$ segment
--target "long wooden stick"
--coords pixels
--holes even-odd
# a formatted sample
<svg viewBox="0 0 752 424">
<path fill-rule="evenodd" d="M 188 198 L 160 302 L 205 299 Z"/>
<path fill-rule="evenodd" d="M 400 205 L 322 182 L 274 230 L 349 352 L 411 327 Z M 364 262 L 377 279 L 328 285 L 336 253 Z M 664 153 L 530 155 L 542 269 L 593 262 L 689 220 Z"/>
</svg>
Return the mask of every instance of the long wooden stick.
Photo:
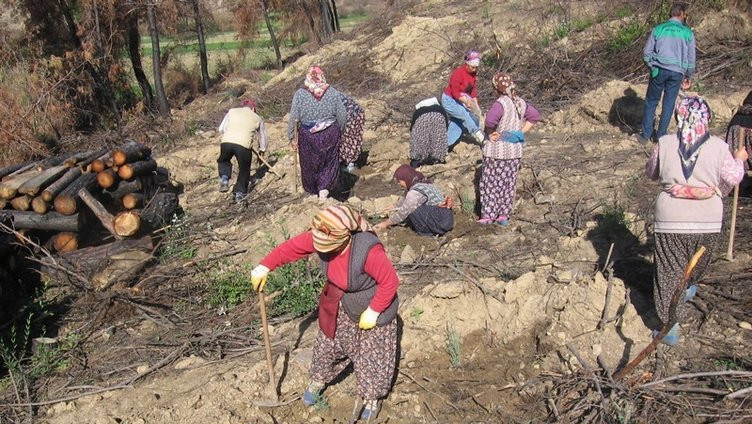
<svg viewBox="0 0 752 424">
<path fill-rule="evenodd" d="M 636 357 L 620 370 L 613 374 L 613 380 L 621 379 L 629 373 L 652 352 L 654 351 L 658 344 L 665 336 L 677 321 L 676 314 L 679 302 L 685 294 L 686 286 L 698 262 L 706 250 L 705 246 L 700 246 L 690 260 L 685 269 L 683 278 L 673 295 L 669 310 L 669 320 L 664 325 L 648 346 L 645 347 Z"/>
<path fill-rule="evenodd" d="M 279 180 L 282 177 L 278 174 L 272 169 L 270 164 L 265 160 L 263 156 L 262 156 L 252 147 L 250 147 L 250 149 L 257 157 L 262 163 L 266 165 L 269 170 L 269 172 L 276 176 Z"/>
<path fill-rule="evenodd" d="M 114 218 L 104 207 L 101 203 L 90 194 L 88 190 L 84 187 L 79 190 L 78 193 L 79 198 L 85 203 L 100 221 L 105 229 L 113 235 L 117 240 L 122 238 L 115 230 L 113 222 Z"/>
<path fill-rule="evenodd" d="M 272 359 L 271 345 L 268 327 L 265 296 L 265 295 L 262 289 L 259 293 L 259 306 L 262 325 L 265 348 L 266 358 L 269 376 L 269 392 L 274 398 L 272 399 L 276 402 L 278 401 L 278 397 L 276 389 L 276 381 Z"/>
<path fill-rule="evenodd" d="M 294 150 L 294 183 L 295 193 L 299 193 L 299 182 L 300 178 L 299 169 L 299 131 L 298 127 L 299 123 L 297 118 L 294 123 L 294 143 L 295 147 Z"/>
<path fill-rule="evenodd" d="M 734 192 L 732 205 L 731 220 L 729 230 L 729 238 L 727 251 L 726 258 L 729 262 L 733 260 L 733 247 L 735 235 L 735 229 L 736 223 L 738 202 L 739 192 L 739 184 L 737 184 L 734 189 Z"/>
</svg>

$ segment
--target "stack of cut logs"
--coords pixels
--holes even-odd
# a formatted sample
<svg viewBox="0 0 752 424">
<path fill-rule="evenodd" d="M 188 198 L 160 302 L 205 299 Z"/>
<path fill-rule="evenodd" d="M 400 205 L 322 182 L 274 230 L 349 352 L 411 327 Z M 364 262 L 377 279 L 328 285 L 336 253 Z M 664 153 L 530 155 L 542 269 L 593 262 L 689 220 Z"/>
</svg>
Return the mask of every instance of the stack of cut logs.
<svg viewBox="0 0 752 424">
<path fill-rule="evenodd" d="M 117 240 L 151 231 L 162 225 L 177 210 L 177 195 L 174 190 L 167 189 L 169 177 L 166 169 L 158 167 L 156 161 L 151 158 L 151 148 L 139 143 L 130 141 L 119 148 L 68 154 L 41 161 L 8 167 L 0 170 L 0 221 L 10 221 L 16 230 L 41 230 L 51 234 L 50 243 L 57 252 L 69 252 L 77 249 L 84 239 L 88 245 L 99 245 L 105 237 L 101 237 L 101 230 L 96 222 Z M 149 218 L 144 226 L 144 215 Z"/>
</svg>

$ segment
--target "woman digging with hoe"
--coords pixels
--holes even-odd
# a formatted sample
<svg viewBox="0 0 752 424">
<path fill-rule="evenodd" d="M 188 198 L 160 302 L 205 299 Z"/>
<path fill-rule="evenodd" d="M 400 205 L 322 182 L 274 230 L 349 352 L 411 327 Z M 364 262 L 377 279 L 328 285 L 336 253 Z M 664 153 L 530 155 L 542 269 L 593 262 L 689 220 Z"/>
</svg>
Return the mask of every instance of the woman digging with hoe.
<svg viewBox="0 0 752 424">
<path fill-rule="evenodd" d="M 311 229 L 281 244 L 269 253 L 251 273 L 253 290 L 262 291 L 267 280 L 268 273 L 278 267 L 316 253 L 321 260 L 321 266 L 327 281 L 321 293 L 319 304 L 319 332 L 313 348 L 313 357 L 310 372 L 311 380 L 303 395 L 303 403 L 307 406 L 315 405 L 325 385 L 334 380 L 352 361 L 357 382 L 357 391 L 363 401 L 357 401 L 354 416 L 358 413 L 358 404 L 362 409 L 360 419 L 372 421 L 380 410 L 380 399 L 388 395 L 395 371 L 397 344 L 398 276 L 382 245 L 365 219 L 347 205 L 334 205 L 319 211 L 312 220 Z"/>
<path fill-rule="evenodd" d="M 655 236 L 654 259 L 654 301 L 658 316 L 662 323 L 668 323 L 670 319 L 669 312 L 673 296 L 682 283 L 685 265 L 700 246 L 705 246 L 708 251 L 700 260 L 686 290 L 683 300 L 677 305 L 676 322 L 662 341 L 669 345 L 677 345 L 680 339 L 680 324 L 686 317 L 687 312 L 685 302 L 695 296 L 697 289 L 696 282 L 701 279 L 712 257 L 713 250 L 721 232 L 723 213 L 723 198 L 743 177 L 743 162 L 749 158 L 743 146 L 732 155 L 723 139 L 709 135 L 711 111 L 705 100 L 699 97 L 686 97 L 676 109 L 677 133 L 661 136 L 646 166 L 646 175 L 651 179 L 660 181 L 663 188 L 656 199 L 654 225 Z"/>
</svg>

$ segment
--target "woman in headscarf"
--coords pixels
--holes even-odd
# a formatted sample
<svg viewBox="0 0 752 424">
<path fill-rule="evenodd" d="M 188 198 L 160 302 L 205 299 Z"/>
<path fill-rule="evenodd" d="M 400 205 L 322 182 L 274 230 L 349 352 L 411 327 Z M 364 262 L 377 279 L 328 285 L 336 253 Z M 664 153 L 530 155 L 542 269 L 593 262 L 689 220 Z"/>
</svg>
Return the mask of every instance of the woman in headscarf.
<svg viewBox="0 0 752 424">
<path fill-rule="evenodd" d="M 701 279 L 713 255 L 713 249 L 719 237 L 723 213 L 723 198 L 743 176 L 743 162 L 749 158 L 744 148 L 731 154 L 725 142 L 709 133 L 711 111 L 706 101 L 700 97 L 684 99 L 676 110 L 677 134 L 668 134 L 660 138 L 646 166 L 646 175 L 651 179 L 660 181 L 663 189 L 658 195 L 655 205 L 654 229 L 655 233 L 654 264 L 654 300 L 658 315 L 663 324 L 670 323 L 669 312 L 673 295 L 679 289 L 687 263 L 700 246 L 705 246 L 707 250 L 696 267 L 684 297 L 680 301 L 676 311 L 676 321 L 663 340 L 665 344 L 676 345 L 680 338 L 680 323 L 684 321 L 687 313 L 685 302 L 693 297 L 697 289 L 695 283 Z"/>
<path fill-rule="evenodd" d="M 340 159 L 345 165 L 345 170 L 349 173 L 353 173 L 357 168 L 355 163 L 359 157 L 362 149 L 363 136 L 365 117 L 365 110 L 351 97 L 341 92 L 340 91 L 347 115 L 347 122 L 342 135 L 340 150 Z"/>
<path fill-rule="evenodd" d="M 447 130 L 449 123 L 449 119 L 445 111 L 436 98 L 432 97 L 417 103 L 411 121 L 410 133 L 411 131 L 409 150 L 410 166 L 416 168 L 423 164 L 444 163 L 448 150 L 448 139 Z"/>
<path fill-rule="evenodd" d="M 752 154 L 752 92 L 751 90 L 729 123 L 726 135 L 726 142 L 732 152 L 740 149 L 740 145 L 744 147 L 748 154 Z M 745 170 L 750 169 L 750 165 L 749 160 L 745 162 Z"/>
<path fill-rule="evenodd" d="M 318 196 L 322 199 L 327 198 L 330 192 L 337 184 L 339 173 L 339 150 L 341 133 L 347 122 L 347 114 L 341 93 L 328 84 L 320 67 L 314 65 L 309 69 L 304 81 L 304 86 L 296 91 L 292 101 L 288 131 L 288 135 L 294 151 L 299 149 L 302 185 L 305 191 Z M 298 126 L 298 145 L 293 141 L 296 122 Z"/>
<path fill-rule="evenodd" d="M 481 216 L 478 222 L 482 224 L 493 224 L 508 225 L 511 212 L 514 204 L 516 180 L 520 167 L 526 133 L 540 120 L 540 113 L 521 97 L 516 94 L 515 85 L 510 76 L 504 73 L 497 73 L 493 78 L 493 84 L 499 96 L 486 115 L 485 126 L 489 138 L 483 145 L 483 162 L 479 188 L 481 200 Z"/>
<path fill-rule="evenodd" d="M 440 189 L 429 181 L 422 173 L 407 165 L 402 165 L 394 172 L 394 180 L 405 190 L 398 202 L 395 210 L 387 219 L 376 225 L 376 229 L 385 229 L 393 225 L 406 221 L 418 234 L 426 236 L 442 235 L 453 229 L 454 221 L 451 198 L 444 196 Z"/>
<path fill-rule="evenodd" d="M 357 390 L 364 403 L 361 419 L 374 419 L 380 408 L 379 400 L 389 394 L 395 370 L 397 345 L 398 276 L 382 245 L 366 220 L 348 205 L 335 205 L 319 211 L 312 220 L 311 229 L 281 244 L 266 256 L 252 272 L 253 290 L 263 290 L 269 272 L 280 266 L 317 253 L 321 261 L 322 270 L 327 280 L 320 297 L 318 318 L 320 330 L 314 345 L 310 372 L 311 380 L 303 395 L 303 403 L 309 407 L 316 402 L 325 385 L 331 383 L 352 361 L 357 381 Z"/>
<path fill-rule="evenodd" d="M 480 110 L 477 100 L 477 70 L 480 64 L 481 54 L 477 51 L 471 50 L 466 53 L 464 63 L 451 74 L 450 79 L 442 95 L 441 103 L 450 118 L 448 129 L 448 145 L 453 146 L 459 139 L 465 130 L 472 135 L 480 144 L 483 140 L 483 133 L 479 127 Z"/>
</svg>

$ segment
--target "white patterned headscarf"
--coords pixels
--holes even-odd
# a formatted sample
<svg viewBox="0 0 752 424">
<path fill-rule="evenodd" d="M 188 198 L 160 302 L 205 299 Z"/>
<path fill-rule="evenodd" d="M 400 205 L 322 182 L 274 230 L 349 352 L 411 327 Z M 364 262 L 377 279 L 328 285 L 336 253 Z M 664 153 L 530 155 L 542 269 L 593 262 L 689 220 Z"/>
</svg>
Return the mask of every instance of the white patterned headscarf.
<svg viewBox="0 0 752 424">
<path fill-rule="evenodd" d="M 695 167 L 700 150 L 703 145 L 710 137 L 709 130 L 709 123 L 712 117 L 712 113 L 708 104 L 701 96 L 684 98 L 676 109 L 677 131 L 677 136 L 679 140 L 679 153 L 682 164 L 682 169 L 685 179 L 689 179 Z"/>
</svg>

